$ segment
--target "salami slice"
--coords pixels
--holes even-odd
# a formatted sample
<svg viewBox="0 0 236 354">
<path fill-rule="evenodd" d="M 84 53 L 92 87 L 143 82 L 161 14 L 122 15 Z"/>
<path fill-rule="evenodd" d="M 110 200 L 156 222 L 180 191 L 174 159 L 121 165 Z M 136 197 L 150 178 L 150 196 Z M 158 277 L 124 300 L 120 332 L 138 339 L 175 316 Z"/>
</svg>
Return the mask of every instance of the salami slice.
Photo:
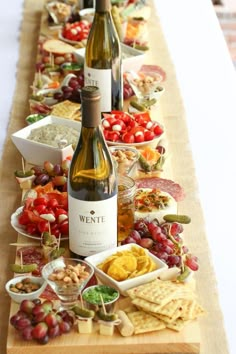
<svg viewBox="0 0 236 354">
<path fill-rule="evenodd" d="M 140 178 L 135 180 L 137 188 L 155 188 L 168 193 L 178 202 L 184 199 L 185 195 L 183 188 L 177 183 L 171 180 L 157 177 L 151 177 L 147 178 Z"/>
<path fill-rule="evenodd" d="M 45 289 L 41 295 L 39 296 L 42 298 L 48 300 L 57 300 L 59 299 L 55 292 L 53 290 L 48 284 Z"/>
<path fill-rule="evenodd" d="M 155 73 L 161 76 L 162 80 L 160 81 L 165 81 L 166 77 L 166 73 L 160 66 L 156 65 L 151 65 L 146 64 L 142 65 L 139 71 L 147 75 L 153 76 L 152 75 Z"/>
</svg>

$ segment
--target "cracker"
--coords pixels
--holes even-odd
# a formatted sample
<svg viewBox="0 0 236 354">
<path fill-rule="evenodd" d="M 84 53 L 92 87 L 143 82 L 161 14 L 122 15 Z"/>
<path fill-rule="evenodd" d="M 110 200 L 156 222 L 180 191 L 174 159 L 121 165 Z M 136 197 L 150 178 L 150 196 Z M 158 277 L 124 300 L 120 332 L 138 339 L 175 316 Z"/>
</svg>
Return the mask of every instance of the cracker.
<svg viewBox="0 0 236 354">
<path fill-rule="evenodd" d="M 150 312 L 151 315 L 157 318 L 165 323 L 166 325 L 171 323 L 175 321 L 177 319 L 173 319 L 169 317 L 158 313 L 154 313 Z"/>
<path fill-rule="evenodd" d="M 180 331 L 186 326 L 189 321 L 185 321 L 179 318 L 180 319 L 178 319 L 175 321 L 171 323 L 169 323 L 165 326 L 168 328 L 179 332 Z"/>
<path fill-rule="evenodd" d="M 195 301 L 189 301 L 183 308 L 182 315 L 181 313 L 181 318 L 185 320 L 192 320 L 196 319 L 199 315 L 203 315 L 205 312 L 201 306 Z"/>
<path fill-rule="evenodd" d="M 141 287 L 137 289 L 135 293 L 136 297 L 138 297 L 163 306 L 164 305 L 173 299 L 175 293 L 178 289 L 172 284 L 169 281 L 168 284 L 160 283 L 161 282 L 155 280 L 144 287 L 140 286 Z"/>
<path fill-rule="evenodd" d="M 134 294 L 135 296 L 149 301 L 163 306 L 172 300 L 182 298 L 193 299 L 195 296 L 191 288 L 183 284 L 171 282 L 172 281 L 164 281 L 156 280 L 152 282 L 144 285 L 137 288 Z"/>
<path fill-rule="evenodd" d="M 138 311 L 130 313 L 127 314 L 132 323 L 134 327 L 134 333 L 136 334 L 143 333 L 160 330 L 161 330 L 167 327 L 166 326 L 163 322 L 151 315 L 143 311 Z"/>
<path fill-rule="evenodd" d="M 132 300 L 132 304 L 139 307 L 140 308 L 145 311 L 150 312 L 158 313 L 161 308 L 161 305 L 153 303 L 141 298 L 135 298 Z"/>
<path fill-rule="evenodd" d="M 78 121 L 78 114 L 80 114 L 80 109 L 81 105 L 78 103 L 72 102 L 68 100 L 66 100 L 52 106 L 51 116 L 52 115 L 70 119 L 75 119 L 75 117 L 76 117 Z"/>
</svg>

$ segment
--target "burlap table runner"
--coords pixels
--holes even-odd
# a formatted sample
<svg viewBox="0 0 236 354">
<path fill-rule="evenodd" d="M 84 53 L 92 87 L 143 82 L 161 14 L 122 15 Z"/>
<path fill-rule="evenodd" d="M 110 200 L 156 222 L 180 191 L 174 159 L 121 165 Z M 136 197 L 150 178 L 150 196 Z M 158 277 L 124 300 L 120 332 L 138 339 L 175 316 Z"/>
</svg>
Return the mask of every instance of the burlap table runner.
<svg viewBox="0 0 236 354">
<path fill-rule="evenodd" d="M 201 354 L 227 354 L 228 352 L 222 314 L 219 306 L 215 276 L 211 261 L 210 253 L 204 226 L 204 219 L 198 194 L 198 190 L 188 137 L 184 107 L 175 74 L 174 65 L 170 57 L 165 37 L 161 31 L 159 18 L 154 15 L 155 11 L 153 6 L 151 21 L 149 27 L 149 34 L 151 51 L 147 54 L 147 62 L 151 64 L 157 64 L 164 68 L 167 74 L 165 85 L 166 91 L 162 98 L 161 109 L 168 142 L 168 152 L 171 156 L 172 178 L 184 187 L 186 194 L 185 200 L 179 204 L 179 213 L 191 214 L 192 222 L 188 227 L 186 236 L 188 247 L 200 258 L 200 269 L 196 276 L 197 288 L 201 303 L 209 314 L 199 321 L 201 330 Z M 5 354 L 10 301 L 4 289 L 5 282 L 12 277 L 12 273 L 9 269 L 9 263 L 14 261 L 15 249 L 10 249 L 9 242 L 16 242 L 16 234 L 10 225 L 10 215 L 19 207 L 21 195 L 20 190 L 13 177 L 14 170 L 21 167 L 21 157 L 9 138 L 12 133 L 22 128 L 25 124 L 24 120 L 29 112 L 28 102 L 29 88 L 33 80 L 34 68 L 37 46 L 37 42 L 41 13 L 43 5 L 43 0 L 25 0 L 20 42 L 20 52 L 17 76 L 17 81 L 8 130 L 1 163 L 0 193 L 1 197 L 0 212 L 1 234 L 0 263 L 1 271 L 0 282 L 1 286 L 0 307 L 0 353 Z"/>
</svg>

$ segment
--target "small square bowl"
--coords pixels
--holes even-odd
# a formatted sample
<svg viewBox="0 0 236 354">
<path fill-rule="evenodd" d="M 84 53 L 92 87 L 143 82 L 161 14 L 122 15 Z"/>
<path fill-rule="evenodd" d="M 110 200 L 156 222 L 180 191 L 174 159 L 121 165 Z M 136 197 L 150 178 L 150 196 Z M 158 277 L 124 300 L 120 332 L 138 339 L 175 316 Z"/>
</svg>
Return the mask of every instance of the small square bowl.
<svg viewBox="0 0 236 354">
<path fill-rule="evenodd" d="M 153 271 L 136 277 L 121 281 L 117 281 L 115 280 L 97 267 L 102 262 L 109 257 L 117 253 L 122 251 L 129 250 L 134 246 L 138 248 L 143 248 L 135 243 L 130 243 L 95 254 L 84 259 L 93 266 L 96 275 L 100 280 L 103 284 L 108 285 L 118 290 L 121 295 L 127 296 L 127 290 L 132 288 L 149 282 L 157 278 L 162 272 L 169 267 L 161 260 L 155 256 L 147 250 L 148 256 L 153 260 L 157 267 L 157 269 Z"/>
<path fill-rule="evenodd" d="M 47 283 L 44 279 L 43 277 L 37 277 L 29 275 L 23 275 L 21 276 L 17 276 L 11 279 L 6 283 L 5 288 L 12 300 L 16 302 L 17 303 L 21 303 L 21 301 L 26 300 L 33 300 L 39 298 L 40 296 L 43 292 L 47 285 Z M 23 283 L 21 282 L 27 278 L 28 280 L 29 278 L 30 283 L 35 284 L 39 284 L 40 287 L 36 290 L 28 293 L 17 293 L 13 291 L 11 291 L 11 285 L 15 285 L 14 286 L 18 283 Z"/>
<path fill-rule="evenodd" d="M 73 128 L 78 131 L 78 139 L 80 133 L 81 123 L 79 122 L 50 115 L 12 134 L 11 138 L 16 147 L 19 151 L 25 160 L 27 162 L 34 165 L 43 165 L 44 161 L 48 160 L 54 164 L 59 164 L 65 159 L 69 156 L 72 156 L 74 151 L 72 145 L 67 146 L 62 148 L 58 148 L 45 144 L 37 142 L 27 139 L 32 130 L 49 124 L 54 124 L 66 126 Z"/>
</svg>

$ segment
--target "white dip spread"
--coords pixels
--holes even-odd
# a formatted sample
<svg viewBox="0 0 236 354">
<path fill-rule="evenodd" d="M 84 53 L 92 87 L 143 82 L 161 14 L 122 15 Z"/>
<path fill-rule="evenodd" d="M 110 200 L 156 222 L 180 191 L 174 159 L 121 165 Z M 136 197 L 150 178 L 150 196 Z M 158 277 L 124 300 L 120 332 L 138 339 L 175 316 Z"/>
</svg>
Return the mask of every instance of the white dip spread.
<svg viewBox="0 0 236 354">
<path fill-rule="evenodd" d="M 30 134 L 27 138 L 27 139 L 44 144 L 45 144 L 58 148 L 62 148 L 71 144 L 75 148 L 77 144 L 79 136 L 79 132 L 75 129 L 74 128 L 63 125 L 55 124 L 52 123 L 38 128 L 32 129 Z"/>
</svg>

